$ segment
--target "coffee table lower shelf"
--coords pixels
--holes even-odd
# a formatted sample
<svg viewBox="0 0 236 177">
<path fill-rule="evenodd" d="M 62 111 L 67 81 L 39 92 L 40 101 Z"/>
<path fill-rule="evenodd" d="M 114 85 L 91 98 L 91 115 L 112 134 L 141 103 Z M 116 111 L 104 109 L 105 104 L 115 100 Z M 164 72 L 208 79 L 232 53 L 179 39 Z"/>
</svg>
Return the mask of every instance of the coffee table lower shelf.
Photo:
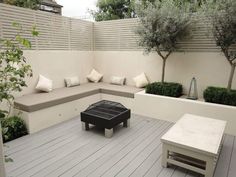
<svg viewBox="0 0 236 177">
<path fill-rule="evenodd" d="M 217 161 L 219 154 L 216 156 L 207 156 L 207 155 L 192 151 L 188 149 L 178 147 L 164 143 L 163 142 L 162 149 L 162 156 L 163 154 L 162 161 L 162 166 L 166 168 L 167 168 L 169 164 L 171 164 L 190 170 L 201 174 L 205 176 L 206 177 L 213 177 Z"/>
</svg>

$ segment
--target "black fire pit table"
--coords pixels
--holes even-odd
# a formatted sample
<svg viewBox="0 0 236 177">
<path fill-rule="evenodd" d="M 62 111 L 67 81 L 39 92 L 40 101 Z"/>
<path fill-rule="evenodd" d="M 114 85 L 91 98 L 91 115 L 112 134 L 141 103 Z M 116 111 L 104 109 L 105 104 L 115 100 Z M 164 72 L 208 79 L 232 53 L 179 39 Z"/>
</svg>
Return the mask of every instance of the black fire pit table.
<svg viewBox="0 0 236 177">
<path fill-rule="evenodd" d="M 95 125 L 99 127 L 105 128 L 105 137 L 109 137 L 108 138 L 112 137 L 113 133 L 113 128 L 117 125 L 121 123 L 123 123 L 124 128 L 125 127 L 129 127 L 130 125 L 130 119 L 131 111 L 119 103 L 105 100 L 103 100 L 93 104 L 87 109 L 83 112 L 81 112 L 81 114 L 82 128 L 85 130 L 89 130 L 89 124 L 91 124 Z"/>
</svg>

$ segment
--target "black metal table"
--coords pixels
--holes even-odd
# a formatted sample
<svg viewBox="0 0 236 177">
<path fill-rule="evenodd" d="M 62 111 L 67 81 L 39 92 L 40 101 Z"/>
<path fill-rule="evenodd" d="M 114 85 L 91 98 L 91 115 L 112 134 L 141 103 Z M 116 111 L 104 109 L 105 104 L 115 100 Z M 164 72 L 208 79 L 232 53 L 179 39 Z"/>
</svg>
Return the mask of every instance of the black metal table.
<svg viewBox="0 0 236 177">
<path fill-rule="evenodd" d="M 99 127 L 105 128 L 105 136 L 108 137 L 112 137 L 113 133 L 113 128 L 117 125 L 121 123 L 123 123 L 124 128 L 125 127 L 129 127 L 130 125 L 130 119 L 131 111 L 119 103 L 105 100 L 102 100 L 88 107 L 85 111 L 81 112 L 81 118 L 82 126 L 84 130 L 89 130 L 89 124 L 91 124 L 95 125 Z"/>
</svg>

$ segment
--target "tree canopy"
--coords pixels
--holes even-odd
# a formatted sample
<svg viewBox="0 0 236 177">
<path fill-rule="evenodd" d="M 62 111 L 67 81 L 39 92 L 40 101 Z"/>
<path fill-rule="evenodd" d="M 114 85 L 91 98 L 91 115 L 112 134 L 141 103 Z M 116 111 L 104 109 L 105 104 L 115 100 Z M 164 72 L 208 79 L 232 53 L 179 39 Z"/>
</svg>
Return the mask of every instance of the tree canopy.
<svg viewBox="0 0 236 177">
<path fill-rule="evenodd" d="M 154 5 L 156 0 L 98 0 L 97 5 L 97 10 L 91 11 L 90 12 L 93 16 L 96 21 L 101 21 L 112 20 L 128 18 L 133 18 L 137 17 L 137 13 L 136 4 L 141 5 L 146 8 L 149 4 L 153 4 Z M 205 0 L 197 0 L 195 1 L 191 0 L 174 0 L 177 6 L 184 6 L 187 4 L 191 4 L 191 10 L 193 11 L 197 11 L 197 10 L 202 4 Z M 164 3 L 166 2 L 163 0 L 158 0 L 159 2 Z"/>
<path fill-rule="evenodd" d="M 36 10 L 39 9 L 39 5 L 41 2 L 41 0 L 3 0 L 4 3 L 17 6 L 21 7 L 28 8 Z"/>
<path fill-rule="evenodd" d="M 231 67 L 230 77 L 229 78 L 228 83 L 228 87 L 227 85 L 228 90 L 231 90 L 236 64 L 236 49 L 232 46 L 236 44 L 236 1 L 234 0 L 209 0 L 203 5 L 203 9 L 210 22 L 210 28 L 215 39 L 217 46 L 219 46 L 224 54 L 227 60 Z"/>
<path fill-rule="evenodd" d="M 167 58 L 178 48 L 177 42 L 189 36 L 190 32 L 188 26 L 190 22 L 190 6 L 186 5 L 181 7 L 176 1 L 172 0 L 167 0 L 163 1 L 157 0 L 154 4 L 150 3 L 146 6 L 141 5 L 137 8 L 137 12 L 140 20 L 140 24 L 137 28 L 136 32 L 139 36 L 139 45 L 143 47 L 146 53 L 149 53 L 155 50 L 163 60 L 162 77 L 162 82 L 164 82 L 165 72 L 165 67 Z"/>
<path fill-rule="evenodd" d="M 98 0 L 97 5 L 96 5 L 98 9 L 97 11 L 93 11 L 91 12 L 96 21 L 114 20 L 117 19 L 131 18 L 135 17 L 135 13 L 134 11 L 135 3 L 134 5 L 135 0 Z"/>
</svg>

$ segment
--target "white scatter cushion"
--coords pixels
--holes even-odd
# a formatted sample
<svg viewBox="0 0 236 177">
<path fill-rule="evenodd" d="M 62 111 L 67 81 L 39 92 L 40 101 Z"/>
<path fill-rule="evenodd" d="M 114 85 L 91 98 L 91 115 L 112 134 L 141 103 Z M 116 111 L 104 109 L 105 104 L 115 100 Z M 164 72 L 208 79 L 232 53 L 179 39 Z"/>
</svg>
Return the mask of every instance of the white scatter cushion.
<svg viewBox="0 0 236 177">
<path fill-rule="evenodd" d="M 103 75 L 98 72 L 94 69 L 93 69 L 89 75 L 87 77 L 89 81 L 97 83 L 102 79 Z"/>
<path fill-rule="evenodd" d="M 121 77 L 113 76 L 111 78 L 111 84 L 120 85 L 124 85 L 125 79 L 125 77 Z"/>
<path fill-rule="evenodd" d="M 143 73 L 139 75 L 134 78 L 133 79 L 135 83 L 136 87 L 141 88 L 142 88 L 149 84 L 149 82 L 145 74 L 146 73 Z"/>
<path fill-rule="evenodd" d="M 52 80 L 49 79 L 41 75 L 39 75 L 39 80 L 37 85 L 36 88 L 38 90 L 46 92 L 51 92 L 52 90 L 53 84 Z"/>
<path fill-rule="evenodd" d="M 80 83 L 79 82 L 79 78 L 77 77 L 67 77 L 69 78 L 65 78 L 66 87 L 70 87 L 79 85 Z"/>
</svg>

